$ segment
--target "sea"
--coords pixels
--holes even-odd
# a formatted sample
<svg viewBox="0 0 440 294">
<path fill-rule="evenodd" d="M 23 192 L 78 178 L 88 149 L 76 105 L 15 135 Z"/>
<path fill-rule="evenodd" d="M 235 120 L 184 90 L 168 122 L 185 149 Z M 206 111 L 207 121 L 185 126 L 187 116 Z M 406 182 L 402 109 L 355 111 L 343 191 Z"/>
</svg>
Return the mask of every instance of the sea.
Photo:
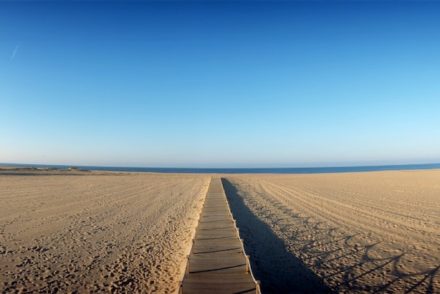
<svg viewBox="0 0 440 294">
<path fill-rule="evenodd" d="M 364 172 L 373 171 L 406 170 L 417 170 L 440 169 L 440 163 L 422 164 L 387 165 L 344 166 L 332 167 L 300 167 L 252 168 L 199 168 L 147 167 L 124 167 L 102 166 L 83 166 L 61 165 L 28 164 L 6 163 L 0 163 L 0 167 L 2 166 L 28 168 L 41 168 L 64 169 L 75 167 L 81 170 L 107 171 L 126 172 L 168 173 L 216 173 L 239 174 L 260 174 L 264 173 L 277 174 L 305 174 L 328 173 Z"/>
</svg>

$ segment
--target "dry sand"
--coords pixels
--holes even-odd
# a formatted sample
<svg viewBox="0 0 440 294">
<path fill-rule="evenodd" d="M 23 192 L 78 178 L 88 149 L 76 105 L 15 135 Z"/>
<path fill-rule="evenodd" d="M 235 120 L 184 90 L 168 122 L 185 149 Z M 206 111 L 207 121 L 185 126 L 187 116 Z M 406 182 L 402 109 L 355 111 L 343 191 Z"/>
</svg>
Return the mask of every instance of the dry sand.
<svg viewBox="0 0 440 294">
<path fill-rule="evenodd" d="M 254 271 L 262 281 L 262 288 L 276 293 L 295 289 L 308 292 L 325 291 L 327 285 L 332 291 L 351 292 L 440 293 L 440 170 L 302 175 L 232 175 L 228 177 L 226 190 L 246 248 L 252 259 Z M 124 174 L 70 171 L 8 170 L 0 171 L 0 289 L 4 292 L 32 291 L 37 292 L 68 292 L 171 293 L 177 290 L 178 285 L 210 177 L 202 175 L 150 174 Z"/>
<path fill-rule="evenodd" d="M 261 244 L 275 242 L 271 239 L 279 238 L 289 254 L 295 256 L 318 276 L 333 290 L 340 292 L 440 293 L 440 170 L 430 171 L 399 171 L 337 174 L 293 175 L 264 175 L 232 176 L 227 178 L 236 188 L 235 201 L 243 201 L 242 211 L 247 209 L 257 217 L 252 225 L 244 228 L 244 234 L 249 237 L 248 244 L 257 264 L 263 265 L 259 272 L 264 272 L 264 260 L 270 260 L 266 264 L 273 267 L 265 278 L 270 285 L 270 275 L 281 275 L 283 271 L 292 270 L 293 262 L 283 267 L 284 253 L 277 249 L 276 244 L 269 248 L 263 248 Z M 267 240 L 252 243 L 252 238 L 261 238 L 264 234 Z M 264 226 L 257 227 L 258 222 L 262 222 Z M 281 285 L 272 285 L 274 290 Z M 265 231 L 265 225 L 271 230 Z"/>
<path fill-rule="evenodd" d="M 130 293 L 173 292 L 177 289 L 193 232 L 210 177 L 193 175 L 122 174 L 88 173 L 46 172 L 31 176 L 29 171 L 15 175 L 9 171 L 0 176 L 0 292 L 56 292 L 65 293 L 70 291 L 87 292 L 117 292 Z"/>
</svg>

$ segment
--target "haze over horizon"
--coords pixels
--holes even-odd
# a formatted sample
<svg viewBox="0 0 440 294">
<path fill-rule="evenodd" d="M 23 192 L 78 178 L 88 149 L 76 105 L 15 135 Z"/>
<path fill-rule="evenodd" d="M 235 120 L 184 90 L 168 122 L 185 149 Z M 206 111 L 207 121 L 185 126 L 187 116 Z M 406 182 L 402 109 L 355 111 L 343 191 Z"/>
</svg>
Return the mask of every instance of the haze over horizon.
<svg viewBox="0 0 440 294">
<path fill-rule="evenodd" d="M 0 2 L 0 163 L 21 163 L 124 166 L 211 167 L 285 167 L 377 164 L 440 163 L 440 2 L 293 2 L 102 2 L 55 2 Z"/>
</svg>

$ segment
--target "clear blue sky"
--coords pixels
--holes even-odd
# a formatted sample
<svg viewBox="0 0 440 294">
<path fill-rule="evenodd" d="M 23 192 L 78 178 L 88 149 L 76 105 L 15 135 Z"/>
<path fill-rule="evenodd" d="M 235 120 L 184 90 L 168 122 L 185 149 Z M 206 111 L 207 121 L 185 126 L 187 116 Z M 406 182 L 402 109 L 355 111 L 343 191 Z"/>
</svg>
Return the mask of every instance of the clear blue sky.
<svg viewBox="0 0 440 294">
<path fill-rule="evenodd" d="M 315 166 L 428 162 L 440 162 L 440 2 L 277 2 L 117 2 L 0 2 L 0 162 L 99 165 L 217 167 Z"/>
</svg>

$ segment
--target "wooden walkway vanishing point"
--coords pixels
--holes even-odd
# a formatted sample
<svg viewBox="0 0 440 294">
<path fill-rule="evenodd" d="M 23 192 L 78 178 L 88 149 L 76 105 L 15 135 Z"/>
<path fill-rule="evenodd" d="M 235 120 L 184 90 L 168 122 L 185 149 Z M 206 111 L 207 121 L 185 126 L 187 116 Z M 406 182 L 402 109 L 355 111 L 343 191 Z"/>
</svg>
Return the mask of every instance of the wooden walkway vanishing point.
<svg viewBox="0 0 440 294">
<path fill-rule="evenodd" d="M 185 275 L 181 285 L 180 292 L 185 294 L 190 293 L 260 293 L 259 284 L 253 276 L 250 266 L 249 257 L 245 255 L 243 244 L 228 204 L 224 189 L 220 178 L 212 178 L 201 213 L 198 226 L 193 241 L 191 252 L 188 258 Z"/>
</svg>

